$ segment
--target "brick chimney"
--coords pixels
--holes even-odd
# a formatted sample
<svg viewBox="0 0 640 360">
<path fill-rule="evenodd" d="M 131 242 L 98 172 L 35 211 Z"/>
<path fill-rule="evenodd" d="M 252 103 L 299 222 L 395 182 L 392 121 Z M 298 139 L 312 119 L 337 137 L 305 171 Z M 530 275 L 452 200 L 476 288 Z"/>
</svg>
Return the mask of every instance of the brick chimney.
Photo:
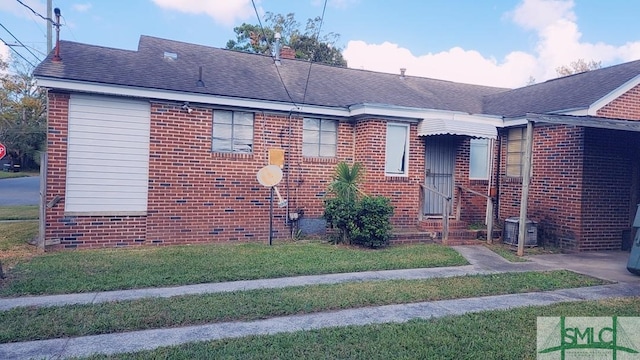
<svg viewBox="0 0 640 360">
<path fill-rule="evenodd" d="M 281 59 L 295 59 L 295 54 L 296 56 L 295 50 L 288 46 L 282 46 L 281 50 L 280 51 L 280 55 Z"/>
</svg>

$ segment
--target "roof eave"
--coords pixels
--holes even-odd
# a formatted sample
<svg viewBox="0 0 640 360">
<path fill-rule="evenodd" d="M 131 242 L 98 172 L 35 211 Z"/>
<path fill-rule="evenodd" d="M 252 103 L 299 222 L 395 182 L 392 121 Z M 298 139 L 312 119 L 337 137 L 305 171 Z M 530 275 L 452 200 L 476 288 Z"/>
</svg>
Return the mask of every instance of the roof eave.
<svg viewBox="0 0 640 360">
<path fill-rule="evenodd" d="M 586 115 L 593 116 L 597 116 L 597 112 L 602 108 L 631 89 L 640 84 L 640 75 L 637 75 L 631 79 L 609 93 L 597 100 L 589 106 Z"/>
</svg>

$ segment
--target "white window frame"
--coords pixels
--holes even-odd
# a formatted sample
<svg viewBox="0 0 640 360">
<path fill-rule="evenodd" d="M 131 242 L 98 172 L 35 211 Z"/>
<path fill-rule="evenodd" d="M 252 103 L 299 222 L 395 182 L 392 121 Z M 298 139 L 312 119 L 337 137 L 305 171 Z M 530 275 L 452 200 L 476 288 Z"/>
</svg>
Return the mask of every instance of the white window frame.
<svg viewBox="0 0 640 360">
<path fill-rule="evenodd" d="M 254 152 L 255 136 L 255 116 L 254 112 L 222 110 L 213 110 L 212 117 L 212 132 L 211 151 L 215 153 L 227 153 L 250 154 Z M 250 114 L 252 119 L 251 124 L 251 142 L 249 145 L 250 151 L 239 149 L 235 146 L 238 139 L 236 133 L 239 127 L 247 127 L 249 125 L 237 124 L 235 120 L 238 114 Z M 230 125 L 231 129 L 231 137 L 226 137 L 216 136 L 216 124 L 226 126 Z M 220 114 L 223 113 L 231 113 L 231 124 L 223 123 L 216 123 L 216 114 Z M 216 140 L 221 140 L 230 141 L 230 148 L 226 149 L 221 149 L 215 146 Z"/>
<path fill-rule="evenodd" d="M 398 123 L 387 123 L 386 130 L 385 162 L 385 176 L 408 176 L 409 170 L 410 128 L 410 124 Z M 390 128 L 399 128 L 404 129 L 404 139 L 391 139 Z M 394 169 L 392 169 L 393 164 L 397 164 L 401 167 Z M 401 163 L 397 160 L 402 155 Z M 398 152 L 399 148 L 403 150 L 403 152 Z M 393 161 L 391 161 L 393 156 L 394 157 Z"/>
<path fill-rule="evenodd" d="M 470 138 L 470 146 L 469 169 L 469 179 L 474 180 L 489 180 L 491 165 L 490 167 L 492 156 L 491 146 L 492 142 L 490 138 Z M 473 174 L 472 169 L 472 164 L 474 164 L 474 148 L 478 148 L 476 147 L 483 144 L 486 148 L 485 161 L 485 174 L 481 176 L 477 176 L 477 174 Z M 474 147 L 474 143 L 478 143 L 478 145 Z M 475 156 L 480 156 L 480 154 Z"/>
<path fill-rule="evenodd" d="M 337 157 L 337 147 L 338 139 L 339 123 L 337 120 L 314 118 L 303 118 L 303 142 L 302 151 L 303 157 L 310 157 L 333 158 Z M 319 130 L 315 130 L 305 129 L 305 120 L 315 120 L 319 121 Z M 305 142 L 305 133 L 310 131 L 317 132 L 318 134 L 318 142 Z M 323 130 L 323 124 L 327 125 L 328 121 L 335 125 L 335 131 L 332 132 Z M 333 154 L 327 155 L 322 153 L 322 149 L 328 145 L 333 145 Z M 312 154 L 305 152 L 305 145 L 312 145 L 317 147 Z M 326 136 L 331 136 L 334 143 L 327 143 Z"/>
</svg>

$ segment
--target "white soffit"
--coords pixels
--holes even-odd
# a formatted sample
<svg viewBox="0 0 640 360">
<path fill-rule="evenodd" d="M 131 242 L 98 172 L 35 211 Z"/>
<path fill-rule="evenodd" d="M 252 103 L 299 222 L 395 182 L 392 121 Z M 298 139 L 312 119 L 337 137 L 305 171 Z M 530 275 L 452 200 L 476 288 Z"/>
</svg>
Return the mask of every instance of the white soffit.
<svg viewBox="0 0 640 360">
<path fill-rule="evenodd" d="M 418 127 L 418 136 L 443 135 L 441 134 L 460 135 L 481 138 L 497 139 L 497 129 L 493 124 L 449 119 L 439 119 L 425 119 L 419 122 Z"/>
</svg>

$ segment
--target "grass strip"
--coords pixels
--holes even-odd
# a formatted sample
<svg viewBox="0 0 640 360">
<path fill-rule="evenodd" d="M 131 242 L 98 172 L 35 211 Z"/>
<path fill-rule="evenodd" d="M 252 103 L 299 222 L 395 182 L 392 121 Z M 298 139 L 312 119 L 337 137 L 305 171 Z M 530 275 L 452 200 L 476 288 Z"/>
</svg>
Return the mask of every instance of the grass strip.
<svg viewBox="0 0 640 360">
<path fill-rule="evenodd" d="M 483 244 L 488 248 L 508 261 L 513 262 L 528 262 L 529 260 L 522 257 L 517 256 L 516 253 L 509 248 L 509 245 L 503 244 Z"/>
<path fill-rule="evenodd" d="M 467 261 L 453 249 L 435 244 L 422 244 L 402 246 L 393 246 L 379 250 L 369 250 L 358 248 L 332 245 L 320 242 L 296 243 L 287 242 L 269 246 L 254 243 L 244 244 L 219 244 L 128 249 L 108 249 L 52 253 L 45 254 L 19 264 L 8 274 L 8 278 L 0 288 L 0 296 L 72 293 L 166 286 L 292 276 L 395 269 L 421 268 L 466 265 Z"/>
<path fill-rule="evenodd" d="M 39 217 L 39 209 L 38 205 L 26 205 L 24 206 L 0 206 L 0 220 L 37 220 Z"/>
<path fill-rule="evenodd" d="M 36 172 L 13 172 L 1 171 L 0 169 L 0 179 L 16 178 L 34 176 L 40 175 Z"/>
<path fill-rule="evenodd" d="M 601 280 L 564 270 L 548 272 L 512 273 L 417 280 L 402 280 L 359 282 L 248 291 L 185 296 L 159 299 L 148 299 L 87 305 L 77 305 L 47 308 L 18 308 L 0 313 L 0 343 L 98 334 L 229 321 L 246 321 L 279 316 L 372 306 L 516 293 L 550 290 L 604 284 Z"/>
<path fill-rule="evenodd" d="M 342 327 L 273 335 L 257 336 L 188 344 L 129 354 L 120 354 L 108 356 L 92 356 L 91 360 L 110 359 L 136 360 L 149 359 L 340 359 L 372 360 L 407 359 L 536 359 L 536 321 L 539 316 L 635 316 L 640 313 L 640 298 L 626 298 L 597 301 L 562 303 L 545 306 L 483 312 L 425 320 L 417 320 L 406 323 Z"/>
</svg>

